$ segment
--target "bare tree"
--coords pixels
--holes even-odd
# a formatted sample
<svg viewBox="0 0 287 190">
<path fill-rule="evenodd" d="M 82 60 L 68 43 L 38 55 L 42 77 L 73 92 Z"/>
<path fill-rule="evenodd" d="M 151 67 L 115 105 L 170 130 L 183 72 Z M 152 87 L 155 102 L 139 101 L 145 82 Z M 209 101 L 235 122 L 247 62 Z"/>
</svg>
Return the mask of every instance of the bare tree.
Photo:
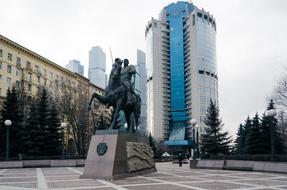
<svg viewBox="0 0 287 190">
<path fill-rule="evenodd" d="M 86 153 L 87 149 L 87 141 L 89 133 L 88 118 L 87 106 L 88 102 L 87 95 L 83 92 L 79 92 L 75 84 L 74 84 L 69 80 L 65 78 L 60 79 L 62 80 L 57 80 L 53 83 L 50 84 L 50 89 L 52 89 L 51 93 L 52 93 L 57 106 L 58 106 L 59 112 L 62 116 L 63 120 L 67 120 L 68 124 L 66 131 L 67 135 L 72 137 L 75 143 L 78 154 L 82 155 Z"/>
<path fill-rule="evenodd" d="M 287 76 L 285 73 L 281 79 L 280 79 L 275 87 L 274 91 L 272 95 L 272 98 L 277 106 L 276 105 L 277 112 L 278 124 L 279 130 L 282 136 L 283 141 L 286 147 L 287 143 L 287 117 L 286 113 L 287 109 Z"/>
<path fill-rule="evenodd" d="M 287 109 L 287 76 L 285 76 L 280 79 L 276 87 L 275 88 L 272 98 L 274 99 L 274 102 L 285 110 Z"/>
</svg>

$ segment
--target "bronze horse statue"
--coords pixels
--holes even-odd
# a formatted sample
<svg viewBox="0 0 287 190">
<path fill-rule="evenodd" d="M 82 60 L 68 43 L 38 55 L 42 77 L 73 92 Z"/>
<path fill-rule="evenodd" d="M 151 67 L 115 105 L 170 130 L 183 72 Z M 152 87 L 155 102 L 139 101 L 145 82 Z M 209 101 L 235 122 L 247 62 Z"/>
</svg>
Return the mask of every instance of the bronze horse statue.
<svg viewBox="0 0 287 190">
<path fill-rule="evenodd" d="M 105 90 L 105 94 L 102 96 L 98 94 L 94 93 L 91 98 L 89 105 L 89 111 L 91 108 L 91 104 L 94 98 L 95 98 L 105 105 L 111 106 L 115 109 L 113 109 L 112 120 L 110 128 L 113 129 L 118 129 L 120 126 L 117 125 L 117 118 L 118 120 L 120 110 L 123 110 L 125 114 L 127 125 L 127 131 L 131 132 L 135 132 L 139 124 L 139 120 L 141 107 L 141 99 L 139 95 L 138 95 L 134 92 L 132 92 L 133 100 L 131 104 L 127 104 L 127 91 L 125 90 L 121 90 L 125 88 L 120 88 L 121 86 L 121 76 L 122 62 L 118 57 L 116 60 L 115 58 L 115 63 L 113 64 L 112 69 L 110 73 L 108 85 L 106 89 Z M 117 89 L 122 89 L 120 90 Z"/>
</svg>

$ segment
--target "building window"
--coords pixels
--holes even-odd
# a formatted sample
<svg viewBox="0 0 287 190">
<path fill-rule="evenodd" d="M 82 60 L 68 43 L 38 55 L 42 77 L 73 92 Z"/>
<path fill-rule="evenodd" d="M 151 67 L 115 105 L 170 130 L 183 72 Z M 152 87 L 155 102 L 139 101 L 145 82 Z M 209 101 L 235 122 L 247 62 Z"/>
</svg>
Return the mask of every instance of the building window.
<svg viewBox="0 0 287 190">
<path fill-rule="evenodd" d="M 53 73 L 51 71 L 50 74 L 51 79 L 53 79 Z"/>
<path fill-rule="evenodd" d="M 11 61 L 12 61 L 12 54 L 10 53 L 8 53 L 8 60 Z"/>
<path fill-rule="evenodd" d="M 0 81 L 2 81 L 2 75 L 0 75 Z"/>
<path fill-rule="evenodd" d="M 19 57 L 17 57 L 16 62 L 17 64 L 21 64 L 21 58 Z"/>
<path fill-rule="evenodd" d="M 37 94 L 40 95 L 40 87 L 38 85 L 37 90 Z"/>
<path fill-rule="evenodd" d="M 32 73 L 28 73 L 27 78 L 27 79 L 30 83 L 32 80 Z"/>
<path fill-rule="evenodd" d="M 20 89 L 20 81 L 16 81 L 16 88 Z"/>
<path fill-rule="evenodd" d="M 28 91 L 31 92 L 32 86 L 31 84 L 28 84 Z"/>
<path fill-rule="evenodd" d="M 29 68 L 31 68 L 31 63 L 29 62 L 28 61 L 26 67 Z"/>
<path fill-rule="evenodd" d="M 7 77 L 7 84 L 8 88 L 11 88 L 12 84 L 12 79 L 9 77 Z"/>
<path fill-rule="evenodd" d="M 47 74 L 47 70 L 45 68 L 44 70 L 44 76 L 48 75 Z"/>
<path fill-rule="evenodd" d="M 19 76 L 20 74 L 20 69 L 18 68 L 16 68 L 16 76 Z"/>
<path fill-rule="evenodd" d="M 40 76 L 37 76 L 37 79 L 39 85 L 40 83 Z"/>
<path fill-rule="evenodd" d="M 204 71 L 203 70 L 199 70 L 199 74 L 204 74 Z"/>
<path fill-rule="evenodd" d="M 4 50 L 0 49 L 0 55 L 1 59 L 3 56 L 3 51 Z"/>
<path fill-rule="evenodd" d="M 2 68 L 2 62 L 0 62 L 0 71 Z"/>
<path fill-rule="evenodd" d="M 7 65 L 7 71 L 8 73 L 12 73 L 12 66 L 11 65 Z"/>
<path fill-rule="evenodd" d="M 47 84 L 47 80 L 45 78 L 44 80 L 44 86 L 48 85 Z"/>
</svg>

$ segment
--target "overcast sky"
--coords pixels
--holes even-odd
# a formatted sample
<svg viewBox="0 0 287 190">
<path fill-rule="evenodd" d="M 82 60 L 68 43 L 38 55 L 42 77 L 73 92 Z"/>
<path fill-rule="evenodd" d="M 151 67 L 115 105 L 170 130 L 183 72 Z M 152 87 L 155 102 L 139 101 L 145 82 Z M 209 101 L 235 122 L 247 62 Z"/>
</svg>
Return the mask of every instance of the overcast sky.
<svg viewBox="0 0 287 190">
<path fill-rule="evenodd" d="M 102 46 L 107 55 L 107 69 L 111 69 L 111 60 L 108 47 L 111 46 L 113 57 L 128 57 L 134 65 L 136 58 L 136 49 L 145 50 L 145 40 L 144 33 L 146 24 L 152 17 L 157 18 L 160 11 L 163 7 L 174 1 L 150 0 L 141 1 L 136 0 L 14 0 L 0 0 L 1 9 L 0 14 L 0 34 L 1 34 L 64 67 L 72 59 L 80 60 L 85 67 L 85 73 L 87 77 L 88 61 L 88 52 L 92 46 Z M 287 62 L 287 0 L 193 0 L 195 5 L 208 11 L 216 18 L 217 26 L 217 62 L 219 81 L 219 88 L 220 114 L 225 124 L 225 129 L 234 134 L 239 124 L 245 120 L 249 113 L 252 117 L 255 112 L 263 113 L 267 103 L 266 99 L 272 92 L 274 86 L 286 68 Z"/>
</svg>

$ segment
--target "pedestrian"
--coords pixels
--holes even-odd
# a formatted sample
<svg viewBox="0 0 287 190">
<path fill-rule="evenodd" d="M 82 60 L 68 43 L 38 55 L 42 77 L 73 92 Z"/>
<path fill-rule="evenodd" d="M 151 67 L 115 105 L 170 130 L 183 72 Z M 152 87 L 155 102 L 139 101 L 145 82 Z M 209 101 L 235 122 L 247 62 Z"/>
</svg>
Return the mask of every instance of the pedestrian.
<svg viewBox="0 0 287 190">
<path fill-rule="evenodd" d="M 187 155 L 186 154 L 188 161 L 190 158 L 190 154 L 188 152 Z"/>
<path fill-rule="evenodd" d="M 182 162 L 183 158 L 182 153 L 179 153 L 178 158 L 179 163 L 179 167 L 182 167 Z"/>
<path fill-rule="evenodd" d="M 19 161 L 23 160 L 23 155 L 24 154 L 20 153 L 18 155 L 18 160 L 21 160 Z"/>
</svg>

